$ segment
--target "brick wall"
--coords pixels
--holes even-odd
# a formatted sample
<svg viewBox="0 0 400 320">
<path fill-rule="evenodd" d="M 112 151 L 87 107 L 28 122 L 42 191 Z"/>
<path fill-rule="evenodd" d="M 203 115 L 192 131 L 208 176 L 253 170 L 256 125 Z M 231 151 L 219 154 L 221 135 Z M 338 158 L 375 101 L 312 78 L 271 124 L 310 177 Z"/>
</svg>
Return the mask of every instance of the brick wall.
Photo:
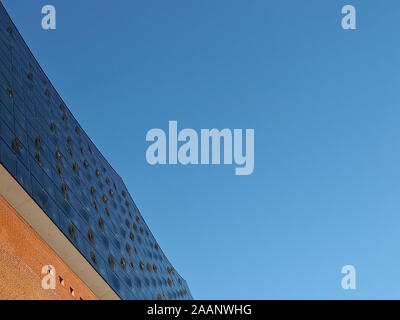
<svg viewBox="0 0 400 320">
<path fill-rule="evenodd" d="M 0 195 L 0 299 L 5 300 L 15 299 L 22 300 L 36 300 L 41 299 L 50 300 L 54 299 L 69 300 L 97 300 L 97 298 L 91 291 L 70 269 L 39 236 Z M 42 288 L 42 280 L 45 275 L 42 272 L 42 268 L 47 265 L 51 265 L 55 268 L 56 286 L 56 290 L 46 290 Z"/>
</svg>

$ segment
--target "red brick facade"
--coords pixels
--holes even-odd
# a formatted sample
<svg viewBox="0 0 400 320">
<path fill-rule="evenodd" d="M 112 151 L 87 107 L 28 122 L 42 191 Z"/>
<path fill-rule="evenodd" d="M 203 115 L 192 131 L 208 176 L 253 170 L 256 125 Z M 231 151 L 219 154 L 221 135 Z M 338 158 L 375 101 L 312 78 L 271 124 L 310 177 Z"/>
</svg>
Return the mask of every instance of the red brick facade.
<svg viewBox="0 0 400 320">
<path fill-rule="evenodd" d="M 5 300 L 51 300 L 55 299 L 68 300 L 97 300 L 97 298 L 92 292 L 40 237 L 18 214 L 1 196 L 0 198 L 0 299 Z M 46 290 L 42 288 L 42 280 L 45 276 L 42 272 L 42 268 L 47 265 L 51 265 L 55 268 L 56 290 Z"/>
</svg>

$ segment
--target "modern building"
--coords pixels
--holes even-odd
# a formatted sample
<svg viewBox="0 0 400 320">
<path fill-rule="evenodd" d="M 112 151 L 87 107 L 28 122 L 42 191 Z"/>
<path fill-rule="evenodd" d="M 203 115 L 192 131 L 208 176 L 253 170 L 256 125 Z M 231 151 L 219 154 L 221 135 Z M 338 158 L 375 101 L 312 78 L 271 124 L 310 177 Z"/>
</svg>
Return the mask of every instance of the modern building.
<svg viewBox="0 0 400 320">
<path fill-rule="evenodd" d="M 0 1 L 0 299 L 193 299 L 185 281 L 175 270 L 157 243 L 119 175 L 115 172 L 78 123 L 37 62 L 4 8 Z M 56 280 L 56 289 L 48 288 L 43 284 L 46 276 L 51 275 L 50 280 L 44 284 L 51 284 L 51 278 Z"/>
</svg>

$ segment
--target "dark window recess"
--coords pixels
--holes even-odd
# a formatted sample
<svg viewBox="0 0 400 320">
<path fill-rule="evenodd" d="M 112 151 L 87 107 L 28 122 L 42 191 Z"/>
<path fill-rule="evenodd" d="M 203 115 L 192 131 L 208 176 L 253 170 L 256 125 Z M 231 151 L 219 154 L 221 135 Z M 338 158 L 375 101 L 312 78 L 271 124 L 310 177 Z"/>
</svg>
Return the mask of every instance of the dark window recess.
<svg viewBox="0 0 400 320">
<path fill-rule="evenodd" d="M 156 265 L 154 263 L 153 266 L 153 270 L 156 274 L 158 270 Z"/>
<path fill-rule="evenodd" d="M 63 113 L 62 118 L 63 121 L 66 121 L 67 120 L 67 116 L 66 113 Z"/>
<path fill-rule="evenodd" d="M 53 121 L 50 126 L 51 131 L 54 132 L 56 129 L 56 125 Z"/>
<path fill-rule="evenodd" d="M 62 174 L 62 170 L 60 166 L 58 165 L 57 164 L 56 169 L 57 173 L 61 176 Z"/>
<path fill-rule="evenodd" d="M 93 197 L 96 193 L 96 189 L 92 186 L 90 190 L 90 191 Z"/>
<path fill-rule="evenodd" d="M 84 167 L 87 168 L 89 167 L 89 164 L 87 160 L 84 160 Z"/>
<path fill-rule="evenodd" d="M 77 163 L 75 161 L 73 164 L 73 169 L 76 173 L 77 172 L 79 168 Z"/>
<path fill-rule="evenodd" d="M 14 94 L 12 89 L 8 88 L 10 89 L 7 89 L 7 94 L 11 100 L 12 99 L 14 98 Z"/>
<path fill-rule="evenodd" d="M 67 143 L 70 144 L 72 143 L 72 139 L 69 135 L 67 138 Z"/>
<path fill-rule="evenodd" d="M 89 230 L 88 233 L 88 238 L 91 244 L 92 243 L 93 245 L 94 241 L 94 234 L 92 230 Z"/>
<path fill-rule="evenodd" d="M 143 228 L 141 226 L 139 230 L 142 235 L 144 232 Z"/>
<path fill-rule="evenodd" d="M 103 231 L 104 229 L 104 220 L 100 217 L 98 222 L 99 226 Z"/>
<path fill-rule="evenodd" d="M 76 134 L 80 134 L 80 130 L 78 126 L 76 126 L 75 129 Z"/>
<path fill-rule="evenodd" d="M 50 91 L 47 89 L 46 88 L 44 92 L 45 96 L 50 97 Z"/>
<path fill-rule="evenodd" d="M 65 111 L 65 105 L 64 104 L 60 104 L 60 109 L 61 111 Z"/>
<path fill-rule="evenodd" d="M 14 138 L 12 142 L 12 149 L 15 151 L 17 151 L 19 147 L 19 140 L 16 138 Z"/>
<path fill-rule="evenodd" d="M 41 162 L 40 153 L 38 152 L 36 152 L 34 156 L 36 161 L 40 164 Z"/>
<path fill-rule="evenodd" d="M 108 262 L 111 268 L 114 268 L 115 264 L 113 256 L 110 254 L 108 256 Z"/>
<path fill-rule="evenodd" d="M 130 260 L 130 267 L 134 270 L 135 269 L 133 260 L 131 258 Z"/>
<path fill-rule="evenodd" d="M 104 193 L 103 195 L 102 199 L 103 197 L 103 202 L 106 203 L 108 202 L 108 199 L 106 195 Z"/>
<path fill-rule="evenodd" d="M 68 230 L 70 236 L 74 239 L 75 239 L 76 231 L 75 232 L 75 227 L 71 224 L 70 223 Z"/>
<path fill-rule="evenodd" d="M 137 217 L 135 218 L 138 223 L 140 223 L 140 217 L 139 216 L 135 216 Z"/>
<path fill-rule="evenodd" d="M 27 78 L 32 81 L 33 79 L 33 74 L 31 71 L 29 74 L 28 72 Z"/>
<path fill-rule="evenodd" d="M 70 148 L 68 148 L 68 152 L 70 155 L 71 157 L 73 154 L 72 149 Z"/>
<path fill-rule="evenodd" d="M 105 181 L 108 186 L 110 183 L 110 179 L 107 177 Z"/>
<path fill-rule="evenodd" d="M 100 172 L 97 168 L 95 172 L 95 173 L 98 178 L 100 176 Z"/>
<path fill-rule="evenodd" d="M 125 204 L 128 208 L 129 206 L 130 205 L 128 201 L 126 201 Z"/>
<path fill-rule="evenodd" d="M 109 191 L 110 196 L 113 197 L 114 196 L 114 192 L 111 188 Z"/>
<path fill-rule="evenodd" d="M 152 271 L 152 267 L 149 262 L 148 264 L 147 262 L 146 267 L 149 273 L 150 272 Z"/>
<path fill-rule="evenodd" d="M 36 146 L 39 147 L 41 146 L 41 140 L 40 136 L 36 136 L 35 141 Z"/>
<path fill-rule="evenodd" d="M 91 250 L 90 255 L 91 259 L 93 263 L 97 265 L 97 261 L 95 253 L 92 251 Z"/>
<path fill-rule="evenodd" d="M 65 286 L 65 281 L 60 275 L 59 277 L 59 283 L 63 286 Z"/>
<path fill-rule="evenodd" d="M 141 270 L 144 271 L 145 267 L 145 266 L 141 260 L 139 264 Z"/>
<path fill-rule="evenodd" d="M 61 190 L 64 196 L 67 194 L 68 188 L 66 184 L 66 183 L 63 182 L 61 186 Z"/>
<path fill-rule="evenodd" d="M 93 201 L 93 206 L 95 210 L 98 210 L 98 207 L 96 201 Z"/>
<path fill-rule="evenodd" d="M 61 158 L 61 153 L 58 149 L 55 154 L 57 160 L 60 160 Z"/>
<path fill-rule="evenodd" d="M 126 226 L 129 228 L 130 228 L 130 222 L 127 218 L 125 221 Z"/>
<path fill-rule="evenodd" d="M 123 197 L 126 197 L 126 193 L 127 192 L 123 191 L 122 192 Z"/>
<path fill-rule="evenodd" d="M 110 213 L 108 208 L 106 206 L 105 211 L 106 215 L 109 216 L 110 216 Z"/>
<path fill-rule="evenodd" d="M 128 254 L 132 253 L 131 252 L 131 247 L 127 242 L 125 248 Z"/>
<path fill-rule="evenodd" d="M 124 258 L 122 256 L 120 260 L 121 265 L 124 270 L 126 269 L 126 262 Z"/>
<path fill-rule="evenodd" d="M 130 238 L 133 242 L 135 239 L 135 237 L 133 233 L 131 231 L 130 234 Z"/>
</svg>

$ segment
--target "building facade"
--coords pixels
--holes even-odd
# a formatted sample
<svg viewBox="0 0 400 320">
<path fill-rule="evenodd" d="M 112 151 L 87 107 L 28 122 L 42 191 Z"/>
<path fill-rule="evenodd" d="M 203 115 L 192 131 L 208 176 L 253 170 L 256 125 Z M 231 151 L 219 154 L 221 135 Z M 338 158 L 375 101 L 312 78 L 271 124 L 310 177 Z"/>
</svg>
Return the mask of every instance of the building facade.
<svg viewBox="0 0 400 320">
<path fill-rule="evenodd" d="M 0 2 L 0 298 L 19 299 L 193 299 L 186 282 L 175 270 L 156 241 L 120 177 L 108 163 L 73 116 L 39 65 Z M 53 266 L 56 272 L 57 290 L 44 290 L 39 280 L 43 278 L 42 268 L 46 265 Z"/>
</svg>

